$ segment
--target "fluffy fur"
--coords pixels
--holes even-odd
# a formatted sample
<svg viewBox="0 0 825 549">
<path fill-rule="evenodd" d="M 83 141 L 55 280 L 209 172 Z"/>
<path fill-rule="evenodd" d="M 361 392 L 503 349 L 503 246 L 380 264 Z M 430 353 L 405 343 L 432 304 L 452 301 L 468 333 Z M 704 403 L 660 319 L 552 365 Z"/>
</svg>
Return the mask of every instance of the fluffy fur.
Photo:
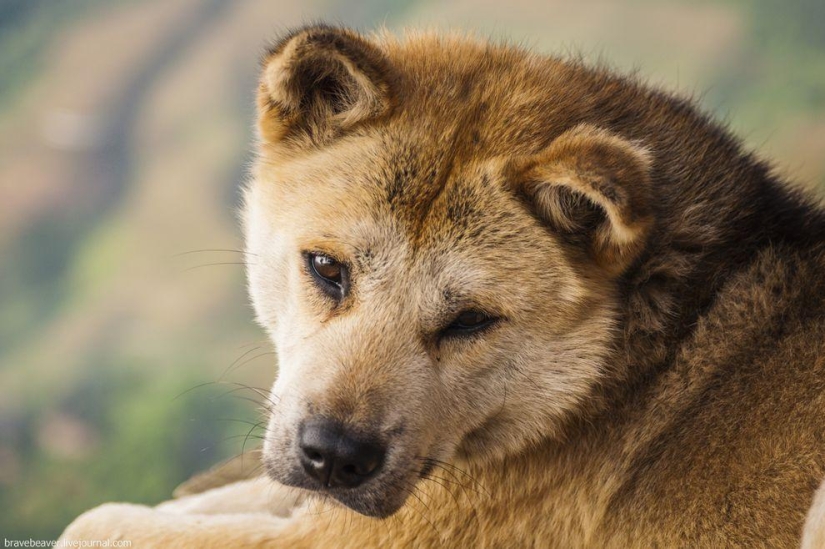
<svg viewBox="0 0 825 549">
<path fill-rule="evenodd" d="M 266 54 L 258 94 L 260 145 L 243 215 L 247 247 L 257 260 L 249 266 L 249 289 L 259 322 L 269 331 L 281 361 L 262 460 L 275 485 L 253 480 L 172 502 L 157 510 L 110 504 L 81 517 L 65 532 L 68 539 L 110 535 L 112 528 L 141 540 L 184 547 L 225 546 L 227 539 L 253 546 L 320 547 L 454 546 L 659 547 L 798 546 L 815 491 L 825 472 L 825 213 L 782 181 L 719 126 L 683 100 L 605 70 L 456 36 L 363 36 L 348 30 L 318 26 L 292 32 Z M 351 431 L 380 439 L 390 449 L 379 474 L 356 489 L 319 489 L 300 469 L 296 439 L 303 421 L 318 416 L 334 419 Z M 326 253 L 349 268 L 351 290 L 338 302 L 321 292 L 306 268 L 306 252 Z M 463 338 L 447 338 L 443 328 L 468 308 L 499 319 L 486 331 Z M 286 510 L 260 503 L 260 514 L 226 518 L 238 498 L 249 499 L 249 488 L 287 498 Z M 809 517 L 808 540 L 821 528 L 821 501 Z"/>
</svg>

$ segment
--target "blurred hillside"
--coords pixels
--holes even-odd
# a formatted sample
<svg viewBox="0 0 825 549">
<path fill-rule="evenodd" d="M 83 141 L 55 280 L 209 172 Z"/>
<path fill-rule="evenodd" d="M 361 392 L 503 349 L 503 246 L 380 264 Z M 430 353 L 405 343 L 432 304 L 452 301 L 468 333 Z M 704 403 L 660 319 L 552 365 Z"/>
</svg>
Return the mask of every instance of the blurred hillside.
<svg viewBox="0 0 825 549">
<path fill-rule="evenodd" d="M 0 530 L 6 538 L 54 538 L 78 512 L 104 501 L 116 499 L 152 503 L 168 497 L 175 484 L 222 457 L 239 452 L 258 416 L 255 393 L 232 383 L 266 388 L 275 376 L 275 361 L 261 331 L 252 324 L 244 288 L 236 210 L 251 140 L 252 108 L 258 55 L 266 41 L 292 25 L 323 18 L 364 28 L 418 26 L 472 29 L 483 36 L 509 37 L 550 53 L 578 53 L 607 61 L 624 70 L 637 69 L 653 82 L 696 96 L 798 183 L 825 191 L 825 4 L 821 0 L 773 1 L 524 0 L 508 3 L 489 0 L 361 2 L 273 0 L 138 0 L 55 2 L 47 0 L 0 0 L 0 391 Z"/>
</svg>

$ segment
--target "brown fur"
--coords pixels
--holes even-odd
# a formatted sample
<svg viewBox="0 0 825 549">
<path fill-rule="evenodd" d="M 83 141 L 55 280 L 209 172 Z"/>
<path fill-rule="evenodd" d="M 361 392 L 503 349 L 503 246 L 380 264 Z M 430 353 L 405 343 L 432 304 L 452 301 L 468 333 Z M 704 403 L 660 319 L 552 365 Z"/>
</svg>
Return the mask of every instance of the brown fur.
<svg viewBox="0 0 825 549">
<path fill-rule="evenodd" d="M 322 547 L 452 546 L 655 547 L 798 547 L 815 491 L 825 472 L 825 213 L 783 183 L 718 125 L 699 113 L 688 102 L 601 69 L 454 36 L 363 37 L 351 31 L 320 26 L 295 31 L 266 55 L 259 93 L 260 152 L 244 208 L 247 246 L 256 259 L 249 269 L 250 290 L 259 320 L 275 341 L 281 364 L 263 458 L 272 479 L 311 490 L 295 459 L 295 437 L 300 422 L 317 415 L 335 419 L 353 431 L 378 437 L 392 449 L 381 473 L 358 490 L 332 490 L 296 509 L 290 519 L 262 520 L 259 528 L 238 524 L 231 534 L 255 546 Z M 152 528 L 152 515 L 114 506 L 78 520 L 65 536 L 85 537 L 115 522 L 145 540 L 200 547 L 223 546 L 214 524 L 188 506 L 176 531 Z M 320 293 L 307 273 L 302 252 L 323 252 L 348 265 L 353 289 L 337 303 Z M 477 308 L 502 319 L 489 330 L 465 340 L 444 339 L 440 332 L 458 312 Z"/>
</svg>

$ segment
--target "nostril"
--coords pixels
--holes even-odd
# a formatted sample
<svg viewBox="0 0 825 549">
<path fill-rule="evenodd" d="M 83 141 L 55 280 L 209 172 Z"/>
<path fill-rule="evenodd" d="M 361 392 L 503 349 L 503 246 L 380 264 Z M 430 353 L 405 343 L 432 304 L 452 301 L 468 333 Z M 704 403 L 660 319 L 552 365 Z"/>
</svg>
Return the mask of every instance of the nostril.
<svg viewBox="0 0 825 549">
<path fill-rule="evenodd" d="M 374 444 L 356 441 L 350 438 L 341 445 L 342 453 L 337 457 L 331 473 L 330 482 L 334 482 L 340 485 L 351 487 L 358 486 L 376 474 L 383 463 L 385 452 L 382 447 Z"/>
<path fill-rule="evenodd" d="M 322 454 L 316 450 L 312 449 L 304 449 L 304 453 L 311 461 L 316 462 L 320 462 L 324 459 Z"/>
</svg>

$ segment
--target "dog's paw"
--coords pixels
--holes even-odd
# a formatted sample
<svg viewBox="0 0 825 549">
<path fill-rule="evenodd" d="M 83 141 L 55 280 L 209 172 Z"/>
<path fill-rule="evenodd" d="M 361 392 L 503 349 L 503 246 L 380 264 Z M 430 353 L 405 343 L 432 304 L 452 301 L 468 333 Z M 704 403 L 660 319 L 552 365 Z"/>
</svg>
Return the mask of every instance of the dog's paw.
<svg viewBox="0 0 825 549">
<path fill-rule="evenodd" d="M 107 540 L 129 541 L 132 547 L 149 548 L 182 548 L 215 549 L 234 546 L 253 547 L 272 547 L 289 521 L 266 513 L 210 514 L 190 514 L 166 511 L 139 505 L 116 503 L 109 503 L 93 509 L 80 516 L 66 529 L 60 539 L 66 542 L 103 542 Z"/>
</svg>

